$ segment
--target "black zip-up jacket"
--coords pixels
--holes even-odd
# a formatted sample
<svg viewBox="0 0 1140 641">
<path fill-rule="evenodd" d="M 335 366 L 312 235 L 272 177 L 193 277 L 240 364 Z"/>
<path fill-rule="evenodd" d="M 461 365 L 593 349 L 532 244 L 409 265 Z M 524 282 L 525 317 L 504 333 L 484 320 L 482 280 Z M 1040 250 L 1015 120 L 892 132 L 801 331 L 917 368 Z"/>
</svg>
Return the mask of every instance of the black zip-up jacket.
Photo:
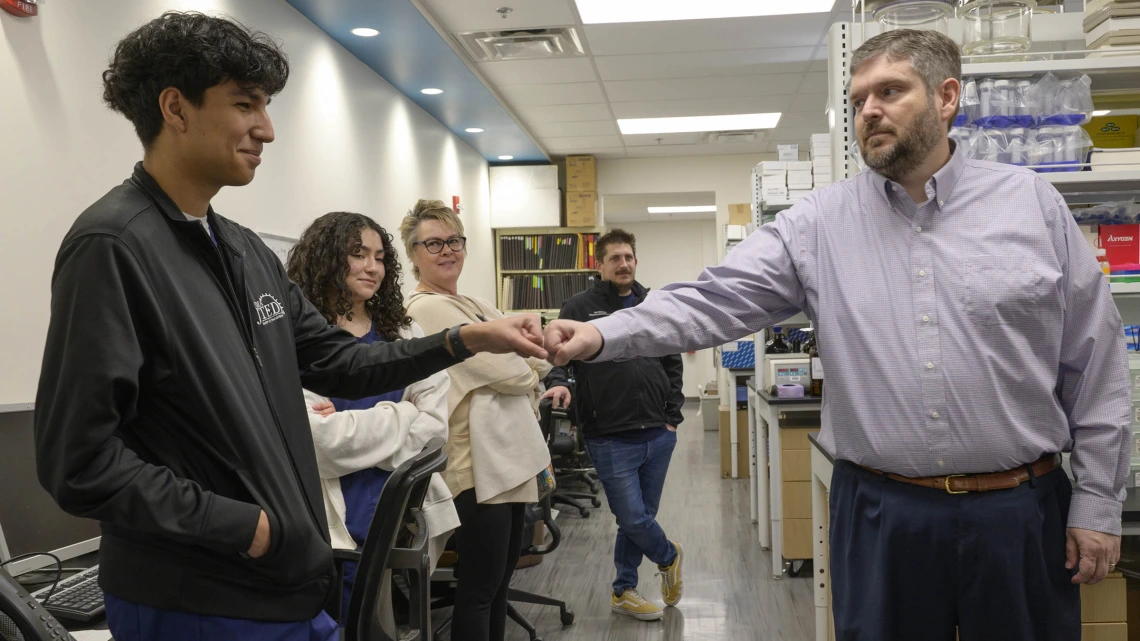
<svg viewBox="0 0 1140 641">
<path fill-rule="evenodd" d="M 576 360 L 570 363 L 576 383 L 576 390 L 572 400 L 579 425 L 588 438 L 668 424 L 678 427 L 683 420 L 681 409 L 684 403 L 682 374 L 683 366 L 679 353 L 658 358 L 636 358 L 628 361 L 595 363 Z M 606 316 L 623 308 L 619 295 L 612 282 L 598 279 L 592 288 L 565 300 L 558 318 L 585 322 Z M 568 370 L 555 366 L 548 377 L 550 386 L 568 386 Z M 649 290 L 635 281 L 632 287 L 635 307 L 644 300 Z"/>
<path fill-rule="evenodd" d="M 274 621 L 299 621 L 317 616 L 332 586 L 334 575 L 327 523 L 302 386 L 326 396 L 357 398 L 398 389 L 459 362 L 446 351 L 444 335 L 362 347 L 350 334 L 329 325 L 288 278 L 280 261 L 253 232 L 210 211 L 207 217 L 217 239 L 216 248 L 200 223 L 188 220 L 139 163 L 131 178 L 82 213 L 63 241 L 54 266 L 50 323 L 35 410 L 36 457 L 40 481 L 65 511 L 101 521 L 100 584 L 111 595 L 151 607 L 217 616 Z M 246 558 L 262 509 L 269 517 L 271 545 L 259 559 Z"/>
</svg>

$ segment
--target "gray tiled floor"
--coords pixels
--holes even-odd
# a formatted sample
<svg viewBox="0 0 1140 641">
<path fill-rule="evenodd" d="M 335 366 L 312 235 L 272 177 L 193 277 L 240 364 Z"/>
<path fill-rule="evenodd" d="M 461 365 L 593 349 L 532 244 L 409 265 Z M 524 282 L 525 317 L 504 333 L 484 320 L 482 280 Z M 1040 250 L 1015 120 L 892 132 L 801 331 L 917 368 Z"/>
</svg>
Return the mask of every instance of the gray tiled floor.
<svg viewBox="0 0 1140 641">
<path fill-rule="evenodd" d="M 566 599 L 576 614 L 575 624 L 565 628 L 560 625 L 557 608 L 519 604 L 518 608 L 536 627 L 544 641 L 577 640 L 665 641 L 696 640 L 777 640 L 808 641 L 814 638 L 812 585 L 806 577 L 772 580 L 770 569 L 770 553 L 761 551 L 749 515 L 748 481 L 720 479 L 717 433 L 701 431 L 701 420 L 688 410 L 671 466 L 659 518 L 669 536 L 685 544 L 684 597 L 678 607 L 667 609 L 664 621 L 647 623 L 611 614 L 609 607 L 609 588 L 614 572 L 612 553 L 616 524 L 605 503 L 584 520 L 574 511 L 563 511 L 558 520 L 564 535 L 561 547 L 537 566 L 515 572 L 513 587 Z M 639 588 L 646 598 L 661 604 L 659 579 L 655 578 L 656 567 L 646 559 L 641 569 Z M 508 641 L 526 641 L 527 637 L 520 627 L 508 622 Z"/>
</svg>

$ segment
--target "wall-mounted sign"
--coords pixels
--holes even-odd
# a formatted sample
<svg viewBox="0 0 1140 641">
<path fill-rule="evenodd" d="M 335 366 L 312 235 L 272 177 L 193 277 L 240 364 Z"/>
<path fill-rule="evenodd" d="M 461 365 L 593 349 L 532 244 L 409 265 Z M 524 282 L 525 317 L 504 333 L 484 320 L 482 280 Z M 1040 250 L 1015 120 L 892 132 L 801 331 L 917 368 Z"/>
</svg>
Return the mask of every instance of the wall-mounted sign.
<svg viewBox="0 0 1140 641">
<path fill-rule="evenodd" d="M 38 7 L 35 0 L 0 0 L 0 9 L 3 9 L 9 13 L 18 17 L 32 17 L 38 15 Z"/>
</svg>

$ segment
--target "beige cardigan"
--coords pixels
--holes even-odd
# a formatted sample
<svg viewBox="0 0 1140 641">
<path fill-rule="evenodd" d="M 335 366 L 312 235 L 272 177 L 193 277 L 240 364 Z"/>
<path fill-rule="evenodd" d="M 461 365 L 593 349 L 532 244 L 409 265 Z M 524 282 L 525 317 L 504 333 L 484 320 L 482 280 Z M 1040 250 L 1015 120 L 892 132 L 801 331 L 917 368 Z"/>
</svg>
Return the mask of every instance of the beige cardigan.
<svg viewBox="0 0 1140 641">
<path fill-rule="evenodd" d="M 450 381 L 446 372 L 440 372 L 406 387 L 400 403 L 382 402 L 367 410 L 349 410 L 322 417 L 313 411 L 312 406 L 328 399 L 309 391 L 304 392 L 315 449 L 332 546 L 339 549 L 353 549 L 357 547 L 347 530 L 345 501 L 339 481 L 340 477 L 371 467 L 393 470 L 420 452 L 427 441 L 434 437 L 447 438 L 447 397 Z M 422 509 L 430 538 L 431 559 L 433 567 L 452 531 L 459 527 L 459 518 L 447 486 L 439 474 L 433 474 Z M 425 336 L 421 328 L 413 323 L 411 327 L 399 331 L 403 339 Z"/>
<path fill-rule="evenodd" d="M 537 421 L 537 401 L 542 391 L 541 380 L 550 370 L 550 364 L 537 359 L 523 359 L 515 354 L 480 354 L 448 369 L 451 382 L 448 397 L 449 419 L 448 466 L 443 476 L 454 496 L 473 487 L 479 503 L 537 502 L 537 487 L 534 477 L 550 463 L 549 451 Z M 463 296 L 454 296 L 416 291 L 408 301 L 408 314 L 430 334 L 459 324 L 481 322 L 480 315 L 487 320 L 503 318 L 502 314 L 485 300 Z"/>
</svg>

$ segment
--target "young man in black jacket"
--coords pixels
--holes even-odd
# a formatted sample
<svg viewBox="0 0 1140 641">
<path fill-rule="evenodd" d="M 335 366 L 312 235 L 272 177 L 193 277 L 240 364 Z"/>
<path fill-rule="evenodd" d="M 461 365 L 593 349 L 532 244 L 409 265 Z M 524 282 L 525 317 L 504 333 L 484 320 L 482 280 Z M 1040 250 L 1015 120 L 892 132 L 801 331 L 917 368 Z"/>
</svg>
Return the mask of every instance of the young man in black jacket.
<svg viewBox="0 0 1140 641">
<path fill-rule="evenodd" d="M 65 511 L 102 521 L 101 576 L 110 628 L 117 641 L 335 639 L 337 626 L 321 610 L 334 577 L 328 530 L 302 387 L 330 396 L 357 398 L 401 388 L 482 350 L 544 357 L 537 317 L 455 328 L 427 338 L 360 346 L 350 334 L 329 325 L 287 277 L 282 264 L 253 232 L 213 212 L 209 201 L 223 187 L 249 184 L 274 131 L 265 107 L 288 80 L 288 62 L 272 39 L 227 20 L 191 13 L 168 13 L 133 32 L 120 42 L 103 77 L 105 102 L 132 121 L 145 151 L 132 176 L 81 214 L 60 246 L 53 277 L 51 317 L 36 404 L 36 443 L 39 480 Z"/>
<path fill-rule="evenodd" d="M 576 382 L 576 414 L 590 454 L 619 527 L 614 554 L 617 576 L 613 584 L 612 611 L 642 620 L 662 619 L 663 610 L 642 598 L 637 591 L 638 571 L 643 555 L 660 567 L 663 599 L 669 607 L 678 604 L 682 594 L 681 568 L 683 557 L 682 545 L 670 541 L 656 519 L 670 458 L 676 444 L 676 428 L 683 421 L 682 362 L 679 354 L 656 358 L 642 358 L 621 362 L 592 363 L 576 361 L 569 364 Z M 622 229 L 613 229 L 597 240 L 596 247 L 600 276 L 594 287 L 565 301 L 558 318 L 586 322 L 641 303 L 649 291 L 634 279 L 637 265 L 635 237 Z M 552 388 L 545 394 L 558 406 L 569 404 L 568 370 L 556 366 L 548 379 Z"/>
</svg>

